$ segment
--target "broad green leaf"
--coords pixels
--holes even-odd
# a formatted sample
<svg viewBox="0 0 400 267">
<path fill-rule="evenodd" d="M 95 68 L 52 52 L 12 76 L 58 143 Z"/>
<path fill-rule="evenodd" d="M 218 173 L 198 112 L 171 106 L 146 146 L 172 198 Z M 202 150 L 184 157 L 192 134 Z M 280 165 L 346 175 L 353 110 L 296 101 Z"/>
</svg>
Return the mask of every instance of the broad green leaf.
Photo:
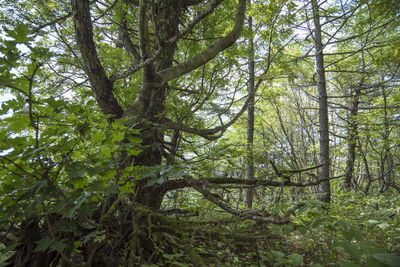
<svg viewBox="0 0 400 267">
<path fill-rule="evenodd" d="M 134 191 L 134 187 L 132 182 L 128 182 L 119 188 L 120 192 L 125 193 L 133 193 Z"/>
<path fill-rule="evenodd" d="M 53 242 L 50 248 L 50 251 L 55 251 L 62 252 L 67 246 L 68 245 L 60 241 L 54 240 L 53 241 Z"/>
<path fill-rule="evenodd" d="M 371 257 L 381 263 L 391 267 L 398 267 L 400 264 L 400 256 L 395 255 L 391 254 L 380 253 L 378 254 L 372 254 Z"/>
<path fill-rule="evenodd" d="M 37 246 L 36 247 L 34 250 L 34 252 L 42 252 L 47 250 L 52 244 L 52 242 L 53 240 L 49 238 L 46 238 L 42 239 L 38 241 L 36 241 Z"/>
<path fill-rule="evenodd" d="M 113 136 L 111 141 L 114 142 L 118 142 L 123 140 L 124 138 L 124 132 L 120 131 L 120 132 L 115 131 L 113 134 Z"/>
</svg>

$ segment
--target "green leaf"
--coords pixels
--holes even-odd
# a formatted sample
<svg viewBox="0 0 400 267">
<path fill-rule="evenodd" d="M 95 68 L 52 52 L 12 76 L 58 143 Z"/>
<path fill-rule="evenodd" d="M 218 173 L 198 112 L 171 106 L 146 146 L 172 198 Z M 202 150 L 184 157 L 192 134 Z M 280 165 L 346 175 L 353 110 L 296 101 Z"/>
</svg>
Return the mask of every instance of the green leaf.
<svg viewBox="0 0 400 267">
<path fill-rule="evenodd" d="M 47 250 L 52 244 L 52 239 L 48 238 L 43 238 L 45 239 L 42 239 L 38 241 L 36 241 L 37 245 L 34 251 L 35 252 L 42 252 Z"/>
<path fill-rule="evenodd" d="M 87 192 L 83 192 L 79 197 L 75 199 L 74 204 L 74 206 L 73 206 L 64 213 L 63 218 L 72 218 L 77 210 L 78 210 L 81 206 L 90 195 L 91 194 Z"/>
<path fill-rule="evenodd" d="M 366 267 L 388 267 L 387 265 L 382 263 L 371 257 L 370 256 L 367 260 Z"/>
<path fill-rule="evenodd" d="M 114 134 L 111 141 L 114 142 L 118 142 L 123 140 L 124 138 L 124 132 L 120 131 L 122 132 L 114 132 Z"/>
<path fill-rule="evenodd" d="M 398 256 L 391 254 L 382 253 L 378 253 L 376 254 L 372 254 L 371 257 L 372 258 L 383 264 L 384 264 L 387 266 L 395 267 L 399 266 L 400 262 L 400 256 Z"/>
<path fill-rule="evenodd" d="M 27 37 L 30 31 L 29 32 L 29 28 L 28 24 L 19 24 L 12 30 L 5 30 L 8 36 L 13 38 L 16 42 L 20 43 L 24 43 L 28 42 L 32 40 L 32 37 Z"/>
<path fill-rule="evenodd" d="M 389 227 L 391 226 L 387 223 L 385 222 L 380 224 L 379 223 L 378 227 L 384 230 L 388 228 Z"/>
<path fill-rule="evenodd" d="M 125 193 L 134 193 L 133 187 L 134 189 L 134 187 L 132 182 L 128 182 L 119 188 L 120 192 Z"/>
<path fill-rule="evenodd" d="M 302 265 L 303 261 L 303 256 L 299 254 L 295 253 L 290 255 L 289 254 L 288 259 L 293 262 L 291 263 L 295 266 L 299 266 Z"/>
<path fill-rule="evenodd" d="M 359 248 L 364 251 L 368 253 L 368 254 L 372 254 L 385 253 L 384 249 L 378 248 L 376 243 L 372 241 L 364 241 L 359 243 Z"/>
<path fill-rule="evenodd" d="M 297 227 L 297 229 L 300 233 L 304 235 L 305 234 L 307 233 L 307 228 L 303 226 L 302 227 L 301 225 Z"/>
<path fill-rule="evenodd" d="M 78 248 L 82 247 L 83 243 L 80 241 L 76 241 L 75 243 L 74 241 L 73 247 L 74 245 L 74 250 L 78 249 Z"/>
<path fill-rule="evenodd" d="M 294 231 L 295 230 L 293 225 L 291 224 L 286 224 L 288 225 L 284 225 L 283 228 L 286 234 L 288 234 Z"/>
<path fill-rule="evenodd" d="M 341 242 L 336 242 L 335 241 L 334 246 L 339 246 L 343 248 L 347 253 L 359 262 L 361 261 L 362 255 L 358 248 L 352 243 L 348 241 L 339 241 Z"/>
<path fill-rule="evenodd" d="M 286 255 L 285 254 L 279 251 L 273 250 L 271 250 L 271 253 L 277 258 L 282 258 Z"/>
<path fill-rule="evenodd" d="M 93 142 L 99 144 L 104 140 L 106 139 L 106 136 L 104 132 L 102 131 L 97 131 L 97 132 L 93 134 L 91 138 Z"/>
<path fill-rule="evenodd" d="M 346 240 L 351 241 L 354 239 L 359 241 L 363 239 L 362 234 L 358 231 L 355 229 L 351 229 L 347 230 L 343 230 L 342 233 L 343 236 Z"/>
<path fill-rule="evenodd" d="M 93 239 L 104 234 L 105 233 L 104 229 L 103 231 L 95 231 L 88 234 L 86 236 L 82 237 L 80 241 L 84 244 L 85 244 L 92 239 Z"/>
<path fill-rule="evenodd" d="M 148 179 L 145 186 L 148 187 L 153 186 L 155 184 L 161 184 L 163 183 L 165 179 L 163 177 L 157 178 L 159 177 L 155 177 Z"/>
<path fill-rule="evenodd" d="M 319 200 L 311 200 L 308 202 L 314 206 L 325 206 L 326 204 L 326 203 Z"/>
<path fill-rule="evenodd" d="M 339 266 L 342 267 L 359 267 L 361 266 L 350 261 L 342 259 L 341 258 L 338 262 Z"/>
<path fill-rule="evenodd" d="M 64 250 L 67 246 L 68 245 L 60 241 L 55 240 L 54 239 L 50 248 L 50 251 L 55 251 L 53 250 L 60 252 Z"/>
<path fill-rule="evenodd" d="M 51 206 L 51 211 L 55 213 L 57 213 L 64 209 L 66 207 L 67 203 L 65 200 L 58 200 L 55 204 Z"/>
<path fill-rule="evenodd" d="M 51 239 L 49 238 L 45 238 L 36 242 L 37 244 L 36 248 L 35 248 L 34 252 L 42 252 L 47 250 L 51 251 L 50 252 L 55 250 L 59 252 L 63 251 L 67 246 L 66 244 L 60 241 Z"/>
</svg>

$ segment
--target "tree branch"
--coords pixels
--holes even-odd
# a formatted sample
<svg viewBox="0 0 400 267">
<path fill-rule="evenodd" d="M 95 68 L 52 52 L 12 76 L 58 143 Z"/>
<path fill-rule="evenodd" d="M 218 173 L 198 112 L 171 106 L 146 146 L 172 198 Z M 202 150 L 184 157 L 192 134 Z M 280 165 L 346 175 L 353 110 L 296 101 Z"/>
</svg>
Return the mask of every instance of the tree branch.
<svg viewBox="0 0 400 267">
<path fill-rule="evenodd" d="M 167 129 L 172 129 L 194 134 L 198 135 L 208 140 L 215 140 L 221 137 L 227 128 L 228 128 L 236 122 L 246 110 L 251 99 L 251 95 L 248 95 L 246 101 L 239 112 L 236 114 L 234 118 L 227 123 L 211 129 L 201 129 L 190 127 L 181 123 L 170 121 L 167 122 L 162 125 L 162 128 L 166 130 Z M 254 92 L 250 93 L 254 95 Z M 218 133 L 220 134 L 216 135 L 214 135 Z"/>
<path fill-rule="evenodd" d="M 161 71 L 158 73 L 162 76 L 162 80 L 164 83 L 176 78 L 191 71 L 195 69 L 214 58 L 217 54 L 235 43 L 239 36 L 242 30 L 244 22 L 246 7 L 246 0 L 239 0 L 234 28 L 230 33 L 207 48 L 206 50 L 189 60 Z"/>
<path fill-rule="evenodd" d="M 122 108 L 117 101 L 112 92 L 113 88 L 112 82 L 108 78 L 103 68 L 97 55 L 95 44 L 93 38 L 93 28 L 90 15 L 89 0 L 73 0 L 72 3 L 73 16 L 75 29 L 75 33 L 78 45 L 83 59 L 85 70 L 88 76 L 92 88 L 95 94 L 96 99 L 103 113 L 107 115 L 112 115 L 111 120 L 115 118 L 120 118 L 123 112 Z"/>
<path fill-rule="evenodd" d="M 189 183 L 193 188 L 204 196 L 208 200 L 229 213 L 236 216 L 242 217 L 263 223 L 286 224 L 290 222 L 289 216 L 296 210 L 304 205 L 303 203 L 295 205 L 294 207 L 290 209 L 282 216 L 274 216 L 261 210 L 237 210 L 231 207 L 217 196 L 211 193 L 208 189 L 206 180 L 200 181 L 202 180 L 193 180 Z M 245 181 L 251 181 L 250 179 Z"/>
<path fill-rule="evenodd" d="M 301 183 L 288 180 L 281 181 L 259 180 L 265 177 L 259 177 L 254 180 L 250 180 L 238 178 L 213 177 L 209 178 L 201 178 L 195 179 L 191 176 L 187 176 L 183 178 L 172 180 L 165 181 L 162 185 L 164 191 L 169 191 L 183 188 L 192 187 L 191 181 L 195 180 L 203 182 L 206 182 L 211 185 L 229 185 L 227 184 L 245 185 L 255 187 L 259 186 L 282 187 L 303 187 L 316 186 L 325 181 L 330 180 L 338 179 L 343 177 L 343 175 L 339 175 L 341 176 L 331 177 L 327 179 L 323 179 L 313 182 Z"/>
<path fill-rule="evenodd" d="M 162 44 L 164 45 L 162 46 L 150 56 L 150 53 L 148 53 L 148 57 L 142 62 L 130 67 L 129 69 L 124 72 L 120 73 L 121 74 L 114 75 L 110 78 L 113 83 L 115 80 L 124 78 L 130 75 L 153 62 L 158 58 L 163 50 L 167 47 L 171 45 L 184 36 L 190 32 L 194 27 L 196 25 L 203 19 L 211 13 L 223 0 L 214 0 L 203 12 L 198 15 L 181 31 L 176 35 Z M 145 17 L 145 13 L 147 9 L 145 8 L 145 2 L 143 2 L 140 7 L 144 7 L 140 9 L 139 16 L 139 33 L 144 33 L 143 25 L 143 21 Z M 140 34 L 139 35 L 139 39 L 141 39 Z"/>
</svg>

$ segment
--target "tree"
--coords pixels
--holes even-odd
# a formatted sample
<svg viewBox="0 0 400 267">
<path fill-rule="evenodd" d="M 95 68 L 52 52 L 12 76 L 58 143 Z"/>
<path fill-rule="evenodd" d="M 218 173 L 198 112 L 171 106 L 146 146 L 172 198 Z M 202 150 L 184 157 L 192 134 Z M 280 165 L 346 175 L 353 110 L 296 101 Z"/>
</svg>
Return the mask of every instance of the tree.
<svg viewBox="0 0 400 267">
<path fill-rule="evenodd" d="M 98 58 L 93 37 L 93 32 L 90 14 L 90 6 L 89 1 L 73 1 L 72 10 L 74 19 L 75 33 L 87 75 L 99 106 L 104 114 L 109 115 L 111 120 L 118 118 L 127 118 L 127 124 L 142 120 L 154 126 L 141 125 L 141 138 L 144 149 L 140 154 L 132 159 L 122 158 L 121 162 L 132 162 L 136 165 L 151 166 L 160 165 L 162 161 L 163 130 L 172 129 L 196 133 L 205 137 L 209 137 L 223 130 L 226 126 L 211 130 L 200 130 L 180 125 L 164 118 L 162 114 L 166 99 L 166 86 L 168 82 L 181 76 L 201 66 L 213 58 L 221 51 L 233 44 L 239 36 L 242 28 L 245 11 L 245 2 L 240 0 L 235 26 L 229 34 L 208 47 L 205 51 L 182 63 L 172 66 L 177 40 L 186 34 L 198 23 L 218 6 L 222 1 L 213 2 L 184 29 L 179 31 L 179 19 L 185 6 L 178 1 L 171 1 L 163 3 L 151 3 L 144 1 L 139 1 L 138 12 L 139 17 L 137 22 L 139 55 L 141 60 L 128 70 L 108 78 Z M 135 100 L 124 111 L 113 95 L 113 82 L 118 79 L 132 74 L 142 68 L 142 74 L 140 90 Z M 137 194 L 137 201 L 151 207 L 159 209 L 165 190 L 158 186 L 143 188 L 142 184 Z M 152 24 L 154 28 L 154 40 L 150 38 Z M 150 18 L 149 9 L 154 13 Z M 155 42 L 156 46 L 152 48 L 152 42 Z M 160 126 L 162 130 L 157 130 Z"/>
<path fill-rule="evenodd" d="M 320 158 L 322 165 L 320 175 L 320 180 L 323 180 L 320 185 L 321 200 L 329 203 L 331 198 L 329 177 L 330 173 L 329 171 L 330 167 L 329 144 L 329 128 L 328 105 L 328 101 L 326 88 L 325 73 L 324 59 L 322 38 L 319 12 L 319 8 L 317 0 L 312 0 L 313 17 L 315 28 L 315 33 L 313 37 L 315 42 L 316 58 L 316 69 L 318 80 L 317 84 L 318 90 L 319 108 L 320 154 Z"/>
<path fill-rule="evenodd" d="M 16 21 L 15 25 L 24 25 L 12 42 L 5 49 L 5 54 L 10 55 L 13 51 L 10 46 L 20 43 L 27 44 L 32 51 L 31 67 L 26 70 L 17 82 L 11 70 L 20 70 L 14 57 L 5 59 L 4 84 L 17 95 L 18 105 L 23 105 L 21 97 L 27 97 L 29 122 L 32 129 L 28 130 L 29 141 L 34 141 L 35 160 L 40 164 L 32 169 L 40 175 L 31 177 L 39 184 L 47 180 L 41 201 L 35 202 L 41 210 L 54 202 L 54 192 L 48 192 L 53 186 L 63 195 L 66 206 L 76 202 L 81 206 L 93 192 L 85 187 L 91 184 L 90 179 L 79 185 L 72 183 L 72 190 L 64 187 L 63 182 L 68 177 L 85 178 L 88 164 L 97 170 L 108 169 L 107 174 L 101 171 L 98 175 L 113 180 L 105 183 L 126 185 L 120 194 L 105 194 L 99 208 L 100 213 L 92 215 L 100 221 L 108 220 L 110 213 L 105 211 L 122 204 L 120 196 L 128 191 L 133 202 L 159 211 L 164 194 L 169 190 L 189 185 L 183 179 L 178 185 L 172 181 L 168 184 L 162 174 L 166 131 L 182 131 L 201 136 L 207 139 L 215 139 L 231 125 L 245 110 L 247 105 L 230 121 L 214 128 L 197 129 L 174 121 L 167 117 L 165 109 L 170 82 L 177 79 L 207 63 L 224 50 L 235 43 L 241 32 L 245 15 L 246 0 L 239 1 L 233 28 L 223 37 L 211 42 L 203 42 L 202 53 L 192 54 L 188 60 L 176 52 L 179 44 L 186 45 L 183 39 L 202 23 L 221 5 L 222 1 L 213 1 L 207 4 L 200 1 L 167 1 L 151 2 L 147 1 L 109 2 L 100 3 L 105 9 L 94 3 L 84 0 L 75 0 L 72 4 L 61 2 L 8 4 L 11 8 L 26 7 L 49 15 L 42 18 L 22 15 L 22 21 Z M 48 129 L 56 130 L 51 126 L 55 115 L 39 108 L 44 102 L 49 101 L 57 107 L 74 102 L 67 98 L 59 99 L 53 95 L 45 100 L 40 99 L 43 90 L 51 94 L 44 81 L 46 76 L 56 80 L 57 91 L 67 90 L 62 84 L 63 79 L 69 81 L 69 75 L 65 68 L 73 68 L 84 77 L 83 82 L 76 85 L 82 87 L 88 81 L 99 109 L 104 116 L 86 115 L 86 119 L 75 126 L 77 131 L 66 136 L 68 146 L 58 151 L 49 151 Z M 41 241 L 39 231 L 46 231 L 55 243 L 59 232 L 52 227 L 65 217 L 70 219 L 80 207 L 76 206 L 69 216 L 46 218 L 43 225 L 40 211 L 31 218 L 27 217 L 16 230 L 33 232 L 23 240 L 24 245 L 16 256 L 15 262 L 22 266 L 45 261 L 51 262 L 55 256 L 50 254 L 45 258 L 38 252 L 47 250 L 49 243 L 37 251 L 32 244 Z M 46 27 L 50 27 L 49 34 L 55 34 L 53 42 L 60 46 L 51 48 L 58 51 L 38 59 L 33 46 L 44 46 L 46 41 L 41 38 L 24 40 L 25 36 L 34 32 L 41 34 Z M 10 155 L 2 156 L 3 169 L 10 179 L 15 167 L 24 173 L 30 173 L 28 165 L 19 165 L 21 151 L 15 148 Z M 131 249 L 141 251 L 142 259 L 150 260 L 155 248 L 148 236 L 140 234 L 131 239 L 141 243 Z M 101 144 L 106 142 L 106 136 L 110 136 L 113 149 L 106 151 L 103 158 L 110 166 L 102 166 L 101 156 L 95 160 L 94 150 L 101 149 Z M 72 240 L 68 240 L 59 249 L 63 260 L 72 264 L 68 258 L 72 250 L 63 253 L 65 246 L 70 247 Z M 89 265 L 97 248 L 86 246 L 84 250 Z M 48 69 L 43 68 L 49 57 L 68 63 L 55 66 L 47 65 Z M 51 9 L 56 6 L 62 7 L 66 13 L 53 19 L 54 13 Z M 86 146 L 86 155 L 92 158 L 85 162 L 77 158 L 76 152 L 83 152 Z M 108 53 L 122 60 L 120 66 L 104 56 Z M 122 93 L 132 96 L 130 89 L 135 86 L 139 87 L 134 97 L 121 98 Z M 71 103 L 71 109 L 63 108 L 64 114 L 72 114 L 77 107 Z M 95 264 L 103 265 L 112 260 L 105 256 Z M 126 52 L 121 51 L 120 44 L 115 48 L 110 40 L 118 40 Z M 20 107 L 5 105 L 4 110 L 13 109 L 15 114 Z M 186 12 L 198 13 L 191 20 L 186 17 Z M 104 118 L 112 128 L 104 124 L 95 124 Z M 35 25 L 29 28 L 25 25 L 30 21 Z M 104 27 L 108 22 L 113 25 L 111 29 Z M 73 30 L 68 27 L 72 17 Z M 12 218 L 16 213 L 7 213 Z M 25 135 L 17 133 L 19 139 Z M 58 22 L 65 22 L 66 28 Z M 75 57 L 67 58 L 69 53 Z M 131 206 L 124 201 L 125 207 Z M 97 224 L 89 220 L 92 226 Z M 132 57 L 126 61 L 125 56 Z M 141 76 L 135 74 L 140 70 Z M 96 142 L 99 148 L 93 147 Z M 100 131 L 93 133 L 95 128 Z M 137 220 L 132 217 L 130 222 Z M 101 132 L 100 127 L 106 128 Z M 92 104 L 90 108 L 96 109 Z M 123 69 L 128 64 L 132 65 Z"/>
<path fill-rule="evenodd" d="M 248 105 L 247 114 L 247 144 L 246 148 L 247 152 L 246 161 L 246 179 L 250 180 L 254 180 L 255 177 L 253 148 L 254 142 L 254 108 L 255 100 L 254 102 L 255 94 L 255 73 L 254 50 L 254 43 L 253 36 L 249 37 L 249 60 L 248 64 L 249 72 L 248 87 L 248 91 L 250 96 L 250 100 Z M 247 188 L 245 192 L 245 199 L 244 204 L 251 209 L 253 200 L 253 188 Z M 250 33 L 252 34 L 253 26 L 253 18 L 250 16 L 248 19 Z"/>
</svg>

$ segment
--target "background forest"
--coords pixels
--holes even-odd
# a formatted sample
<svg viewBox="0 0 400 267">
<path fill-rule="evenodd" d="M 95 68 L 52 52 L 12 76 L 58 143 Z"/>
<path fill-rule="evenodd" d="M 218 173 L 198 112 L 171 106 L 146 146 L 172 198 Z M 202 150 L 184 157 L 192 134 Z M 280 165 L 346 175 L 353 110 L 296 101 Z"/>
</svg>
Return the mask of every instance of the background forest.
<svg viewBox="0 0 400 267">
<path fill-rule="evenodd" d="M 396 0 L 268 0 L 0 0 L 0 266 L 358 266 L 400 266 L 400 2 Z"/>
</svg>

